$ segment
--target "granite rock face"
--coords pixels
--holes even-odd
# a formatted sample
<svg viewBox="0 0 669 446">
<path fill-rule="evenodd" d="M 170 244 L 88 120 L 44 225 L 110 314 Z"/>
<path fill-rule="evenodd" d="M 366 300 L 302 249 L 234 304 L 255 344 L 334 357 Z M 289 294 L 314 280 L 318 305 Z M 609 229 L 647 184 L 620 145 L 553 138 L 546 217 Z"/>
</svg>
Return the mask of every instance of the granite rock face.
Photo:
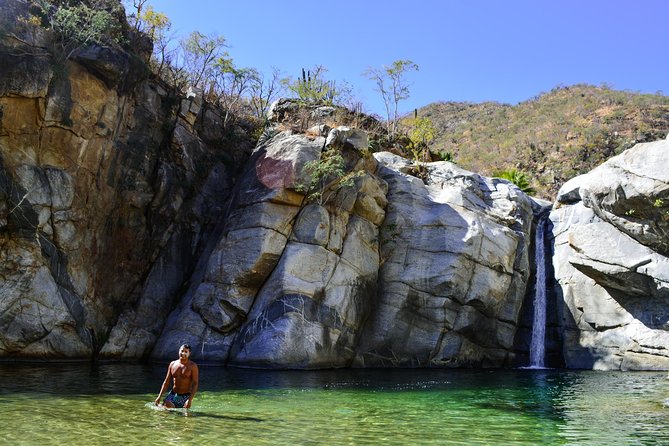
<svg viewBox="0 0 669 446">
<path fill-rule="evenodd" d="M 200 281 L 192 285 L 172 314 L 152 353 L 153 357 L 168 357 L 179 342 L 190 342 L 201 359 L 245 367 L 286 368 L 442 366 L 507 366 L 515 363 L 514 341 L 529 274 L 528 241 L 533 215 L 531 200 L 506 181 L 486 179 L 462 170 L 449 163 L 427 164 L 427 182 L 406 173 L 418 166 L 388 153 L 378 153 L 371 159 L 359 150 L 360 132 L 338 127 L 310 136 L 283 131 L 256 148 L 239 182 L 221 237 L 208 259 Z M 330 148 L 337 147 L 347 161 L 347 170 L 356 173 L 351 183 L 331 191 L 329 202 L 307 201 L 298 186 L 306 181 L 304 166 L 319 159 Z"/>
<path fill-rule="evenodd" d="M 667 254 L 669 215 L 669 140 L 640 144 L 609 160 L 589 173 L 571 180 L 563 186 L 557 199 L 558 205 L 552 214 L 555 254 L 553 260 L 559 302 L 564 302 L 561 312 L 564 360 L 567 367 L 624 370 L 669 369 L 669 260 Z"/>
<path fill-rule="evenodd" d="M 175 310 L 154 350 L 155 357 L 169 355 L 179 340 L 186 339 L 194 346 L 202 358 L 248 367 L 311 368 L 349 366 L 361 327 L 370 310 L 369 300 L 376 286 L 378 267 L 378 228 L 384 215 L 386 185 L 364 167 L 375 164 L 365 160 L 357 149 L 338 136 L 351 134 L 345 127 L 328 130 L 327 136 L 308 136 L 284 130 L 256 148 L 241 178 L 221 237 L 209 258 L 201 281 L 187 292 L 182 304 Z M 327 201 L 307 203 L 299 186 L 308 182 L 305 165 L 319 160 L 324 150 L 337 145 L 347 159 L 349 169 L 358 172 L 353 181 L 332 191 Z"/>
<path fill-rule="evenodd" d="M 172 359 L 180 343 L 191 343 L 195 360 L 243 367 L 308 369 L 339 367 L 509 367 L 522 365 L 528 353 L 528 312 L 533 280 L 533 235 L 536 220 L 547 208 L 504 180 L 484 178 L 447 162 L 415 163 L 387 152 L 369 153 L 369 136 L 378 137 L 378 122 L 335 107 L 305 106 L 290 100 L 278 101 L 272 109 L 272 121 L 258 142 L 250 137 L 250 123 L 228 124 L 219 111 L 196 95 L 179 95 L 151 76 L 142 59 L 117 49 L 88 46 L 59 66 L 37 43 L 47 35 L 4 37 L 0 41 L 0 298 L 0 358 L 61 359 Z M 551 346 L 561 346 L 561 361 L 570 368 L 623 369 L 669 369 L 669 156 L 669 140 L 637 146 L 564 185 L 552 214 L 552 283 Z M 0 27 L 9 32 L 25 3 L 0 1 Z M 314 167 L 335 160 L 342 165 L 321 177 L 314 177 Z"/>
<path fill-rule="evenodd" d="M 0 81 L 0 294 L 0 355 L 8 357 L 45 358 L 89 358 L 100 353 L 114 357 L 120 354 L 124 340 L 115 334 L 132 316 L 142 320 L 142 329 L 126 333 L 130 336 L 146 337 L 154 341 L 216 225 L 233 185 L 238 164 L 248 158 L 252 145 L 227 146 L 221 128 L 213 136 L 198 129 L 216 127 L 217 116 L 195 99 L 182 99 L 168 92 L 159 82 L 149 80 L 143 63 L 124 53 L 104 60 L 104 73 L 94 68 L 96 53 L 108 56 L 107 51 L 90 51 L 56 68 L 49 55 L 13 38 L 0 41 L 0 53 L 11 78 Z M 154 301 L 147 314 L 133 313 L 133 305 L 141 299 Z M 133 352 L 127 356 L 140 356 L 147 352 Z"/>
<path fill-rule="evenodd" d="M 432 366 L 507 366 L 515 364 L 519 312 L 525 299 L 529 273 L 528 252 L 533 213 L 531 200 L 506 181 L 486 179 L 446 163 L 418 165 L 384 152 L 371 156 L 367 131 L 337 124 L 341 120 L 379 129 L 373 120 L 331 107 L 301 107 L 293 101 L 279 101 L 272 109 L 273 121 L 254 150 L 242 130 L 225 128 L 219 112 L 196 96 L 175 96 L 160 82 L 149 79 L 141 61 L 117 50 L 86 47 L 56 73 L 49 54 L 31 54 L 16 41 L 3 41 L 2 56 L 9 57 L 16 79 L 0 81 L 0 290 L 0 356 L 18 358 L 76 358 L 135 359 L 172 357 L 179 344 L 189 342 L 199 360 L 248 367 L 285 368 Z M 311 167 L 335 153 L 340 157 L 346 181 L 329 174 L 313 190 Z M 36 74 L 22 79 L 20 71 Z"/>
<path fill-rule="evenodd" d="M 509 182 L 488 179 L 463 170 L 448 162 L 429 163 L 422 166 L 424 180 L 411 175 L 419 167 L 390 153 L 375 154 L 381 165 L 378 175 L 388 183 L 388 209 L 379 236 L 381 243 L 381 265 L 374 309 L 367 322 L 356 356 L 355 365 L 367 367 L 470 366 L 500 367 L 515 364 L 514 340 L 529 276 L 528 251 L 533 212 L 530 199 Z"/>
<path fill-rule="evenodd" d="M 275 121 L 253 151 L 242 135 L 232 139 L 217 111 L 197 98 L 172 96 L 161 84 L 147 79 L 130 56 L 90 48 L 66 64 L 64 72 L 54 76 L 48 55 L 25 55 L 21 63 L 47 73 L 22 82 L 4 83 L 0 96 L 0 237 L 3 299 L 0 303 L 0 350 L 5 357 L 138 359 L 171 357 L 179 344 L 189 342 L 200 360 L 248 367 L 293 368 L 408 366 L 510 365 L 513 361 L 517 321 L 528 278 L 528 238 L 533 214 L 530 200 L 507 182 L 484 179 L 445 162 L 420 166 L 385 153 L 370 156 L 366 131 L 334 124 L 341 112 L 326 106 L 302 110 L 290 101 L 274 106 Z M 313 165 L 333 153 L 339 155 L 347 177 L 342 183 L 331 175 L 321 180 L 316 196 L 311 189 Z M 308 113 L 308 130 L 296 130 L 294 114 Z"/>
</svg>

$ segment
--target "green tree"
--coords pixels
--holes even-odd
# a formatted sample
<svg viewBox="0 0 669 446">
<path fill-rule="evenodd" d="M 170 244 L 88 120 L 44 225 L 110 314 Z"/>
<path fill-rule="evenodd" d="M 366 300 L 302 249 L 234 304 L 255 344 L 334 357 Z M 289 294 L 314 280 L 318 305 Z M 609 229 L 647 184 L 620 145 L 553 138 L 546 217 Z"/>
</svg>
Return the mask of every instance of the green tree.
<svg viewBox="0 0 669 446">
<path fill-rule="evenodd" d="M 322 206 L 328 202 L 334 196 L 337 191 L 343 187 L 351 187 L 354 183 L 354 178 L 362 174 L 362 171 L 359 171 L 346 173 L 344 159 L 340 152 L 337 148 L 331 147 L 324 151 L 321 155 L 320 159 L 307 162 L 304 168 L 309 176 L 309 183 L 298 186 L 297 191 L 306 194 L 308 200 L 313 201 Z"/>
<path fill-rule="evenodd" d="M 128 7 L 132 6 L 134 12 L 127 14 L 127 18 L 130 25 L 136 32 L 141 32 L 149 36 L 155 43 L 158 37 L 171 27 L 171 22 L 167 16 L 163 13 L 156 11 L 153 6 L 148 4 L 148 0 L 134 0 L 128 3 Z"/>
<path fill-rule="evenodd" d="M 191 87 L 199 89 L 204 93 L 206 89 L 212 90 L 216 87 L 213 79 L 217 73 L 221 71 L 222 60 L 229 60 L 229 54 L 223 49 L 226 47 L 224 36 L 214 35 L 207 36 L 195 30 L 187 37 L 181 40 L 180 44 L 182 52 L 182 65 L 185 71 L 188 83 Z"/>
<path fill-rule="evenodd" d="M 147 0 L 133 0 L 130 2 L 126 1 L 127 9 L 134 11 L 127 15 L 128 22 L 135 32 L 147 35 L 151 40 L 153 44 L 153 52 L 150 64 L 153 71 L 159 76 L 173 85 L 177 85 L 179 79 L 183 79 L 183 74 L 173 63 L 175 56 L 175 49 L 171 44 L 174 38 L 168 33 L 172 25 L 168 16 L 163 13 L 156 11 L 153 6 L 149 5 Z"/>
<path fill-rule="evenodd" d="M 436 134 L 436 130 L 431 120 L 426 117 L 415 117 L 410 122 L 411 127 L 408 135 L 413 146 L 422 148 L 427 150 L 432 141 L 435 139 Z"/>
<path fill-rule="evenodd" d="M 396 135 L 399 121 L 399 103 L 404 100 L 408 99 L 410 95 L 409 86 L 407 82 L 406 77 L 409 71 L 418 71 L 418 65 L 409 60 L 396 60 L 389 66 L 384 66 L 381 68 L 370 68 L 366 70 L 364 74 L 371 80 L 375 82 L 378 91 L 381 95 L 385 105 L 387 121 L 386 120 L 389 140 L 392 141 Z"/>
<path fill-rule="evenodd" d="M 496 176 L 503 179 L 507 180 L 513 183 L 521 189 L 525 193 L 529 195 L 535 194 L 535 189 L 530 185 L 530 181 L 527 174 L 523 172 L 516 169 L 510 169 L 498 173 Z"/>
<path fill-rule="evenodd" d="M 408 133 L 410 143 L 409 147 L 412 159 L 415 165 L 414 172 L 420 179 L 427 180 L 429 176 L 429 172 L 427 168 L 423 163 L 431 161 L 431 157 L 429 148 L 429 144 L 434 140 L 436 131 L 430 118 L 418 117 L 416 113 L 414 118 L 409 121 L 411 127 Z"/>
<path fill-rule="evenodd" d="M 241 105 L 245 95 L 248 91 L 253 83 L 259 79 L 259 75 L 258 71 L 252 68 L 239 68 L 235 66 L 232 59 L 227 54 L 223 57 L 220 57 L 214 64 L 214 68 L 212 75 L 213 90 L 210 94 L 222 108 L 224 111 L 223 127 L 227 127 L 232 116 L 237 113 L 241 112 Z"/>
<path fill-rule="evenodd" d="M 32 13 L 42 27 L 53 32 L 53 52 L 56 59 L 62 62 L 71 58 L 78 50 L 91 44 L 106 45 L 118 44 L 122 42 L 121 24 L 117 17 L 121 10 L 120 3 L 110 0 L 61 0 L 57 1 L 41 0 L 35 0 L 33 4 Z"/>
</svg>

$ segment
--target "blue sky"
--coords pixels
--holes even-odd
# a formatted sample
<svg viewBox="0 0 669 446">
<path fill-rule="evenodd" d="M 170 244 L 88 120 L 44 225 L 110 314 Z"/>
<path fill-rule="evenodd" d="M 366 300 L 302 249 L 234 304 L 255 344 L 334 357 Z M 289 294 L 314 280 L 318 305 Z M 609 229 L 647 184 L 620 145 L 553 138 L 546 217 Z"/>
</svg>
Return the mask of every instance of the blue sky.
<svg viewBox="0 0 669 446">
<path fill-rule="evenodd" d="M 502 0 L 326 1 L 278 0 L 272 1 L 188 0 L 149 0 L 156 10 L 167 14 L 173 23 L 172 31 L 184 36 L 194 30 L 226 36 L 229 52 L 239 67 L 254 67 L 266 73 L 276 66 L 286 75 L 297 76 L 302 68 L 323 65 L 328 69 L 327 78 L 352 84 L 355 94 L 365 105 L 366 111 L 383 115 L 382 102 L 372 83 L 361 75 L 368 67 L 379 67 L 399 59 L 410 59 L 420 67 L 419 72 L 410 73 L 411 97 L 400 106 L 403 113 L 435 101 L 494 101 L 515 104 L 558 86 L 578 83 L 607 84 L 616 89 L 669 94 L 669 0 L 564 0 L 558 1 Z"/>
</svg>

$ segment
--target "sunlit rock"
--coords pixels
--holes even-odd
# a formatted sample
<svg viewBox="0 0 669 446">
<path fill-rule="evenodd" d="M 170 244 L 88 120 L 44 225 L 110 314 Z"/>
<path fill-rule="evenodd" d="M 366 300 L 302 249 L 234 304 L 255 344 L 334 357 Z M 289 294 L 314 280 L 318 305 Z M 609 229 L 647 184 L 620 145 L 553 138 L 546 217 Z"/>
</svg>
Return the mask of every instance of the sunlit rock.
<svg viewBox="0 0 669 446">
<path fill-rule="evenodd" d="M 669 144 L 666 140 L 636 146 L 606 162 L 592 171 L 565 184 L 558 196 L 558 206 L 552 213 L 554 244 L 553 266 L 555 271 L 557 300 L 562 302 L 560 320 L 565 366 L 575 368 L 637 370 L 669 368 L 669 304 L 669 260 L 667 256 L 667 192 L 669 188 L 669 159 L 667 155 Z"/>
</svg>

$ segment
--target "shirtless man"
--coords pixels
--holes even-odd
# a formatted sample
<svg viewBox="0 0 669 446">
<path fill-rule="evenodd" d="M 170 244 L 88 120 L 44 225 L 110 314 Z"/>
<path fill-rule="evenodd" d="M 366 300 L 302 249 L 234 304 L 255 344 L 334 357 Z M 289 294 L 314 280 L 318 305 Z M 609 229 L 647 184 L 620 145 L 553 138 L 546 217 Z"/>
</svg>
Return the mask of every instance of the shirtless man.
<svg viewBox="0 0 669 446">
<path fill-rule="evenodd" d="M 198 367 L 194 362 L 189 360 L 191 349 L 190 345 L 184 343 L 179 350 L 179 359 L 171 362 L 168 367 L 167 375 L 163 383 L 159 394 L 155 401 L 155 405 L 160 405 L 160 401 L 161 397 L 170 384 L 170 380 L 174 381 L 171 389 L 163 402 L 164 407 L 171 408 L 190 408 L 193 399 L 198 389 L 199 372 Z"/>
</svg>

